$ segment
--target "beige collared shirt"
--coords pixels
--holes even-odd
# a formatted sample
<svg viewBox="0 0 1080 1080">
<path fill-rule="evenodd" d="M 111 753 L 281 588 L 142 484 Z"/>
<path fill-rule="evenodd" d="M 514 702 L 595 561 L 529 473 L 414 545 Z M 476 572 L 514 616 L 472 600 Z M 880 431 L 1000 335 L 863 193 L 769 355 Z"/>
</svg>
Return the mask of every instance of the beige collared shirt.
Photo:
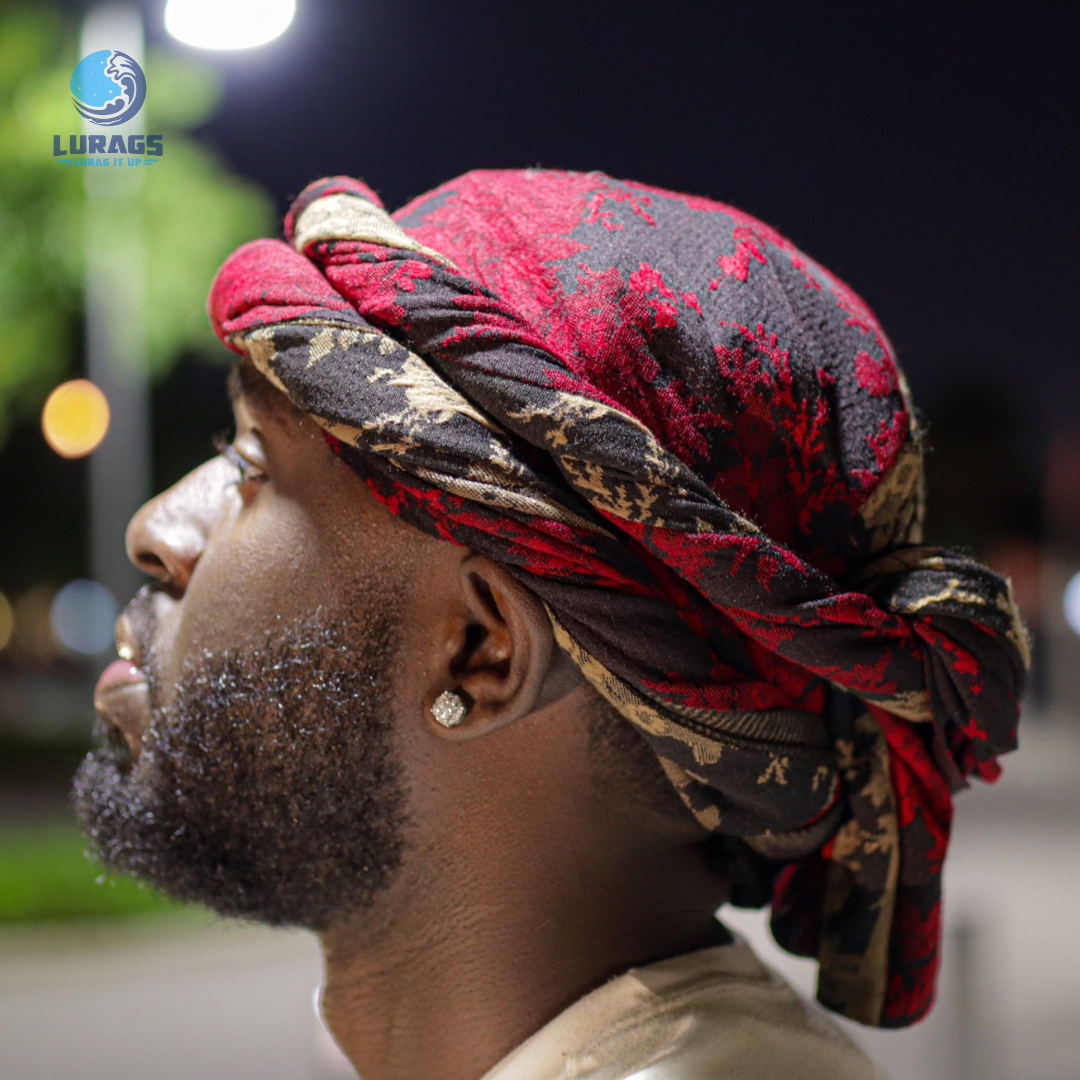
<svg viewBox="0 0 1080 1080">
<path fill-rule="evenodd" d="M 743 941 L 707 949 L 628 971 L 582 998 L 518 1047 L 484 1076 L 483 1080 L 799 1080 L 887 1080 L 885 1074 L 851 1042 L 818 1007 L 805 1000 L 760 961 Z"/>
</svg>

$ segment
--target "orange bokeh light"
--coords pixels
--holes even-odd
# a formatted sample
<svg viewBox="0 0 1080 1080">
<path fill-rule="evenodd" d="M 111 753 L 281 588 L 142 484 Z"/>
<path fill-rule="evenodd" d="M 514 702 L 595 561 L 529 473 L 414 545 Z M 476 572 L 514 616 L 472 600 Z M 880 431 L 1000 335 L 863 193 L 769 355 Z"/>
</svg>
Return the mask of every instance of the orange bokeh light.
<svg viewBox="0 0 1080 1080">
<path fill-rule="evenodd" d="M 77 458 L 89 454 L 99 446 L 108 431 L 110 415 L 107 399 L 100 389 L 87 379 L 77 379 L 62 384 L 54 389 L 47 399 L 42 412 L 42 428 L 49 445 L 60 455 L 67 458 Z"/>
</svg>

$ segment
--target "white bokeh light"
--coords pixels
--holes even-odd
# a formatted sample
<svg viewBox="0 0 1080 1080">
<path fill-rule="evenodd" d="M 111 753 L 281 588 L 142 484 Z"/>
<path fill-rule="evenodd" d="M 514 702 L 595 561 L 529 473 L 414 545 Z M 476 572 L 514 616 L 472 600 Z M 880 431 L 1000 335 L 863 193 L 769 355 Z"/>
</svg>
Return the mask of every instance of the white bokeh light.
<svg viewBox="0 0 1080 1080">
<path fill-rule="evenodd" d="M 1080 571 L 1071 577 L 1065 588 L 1062 599 L 1064 616 L 1071 629 L 1080 636 Z"/>
<path fill-rule="evenodd" d="M 186 44 L 207 49 L 245 49 L 268 43 L 282 34 L 292 22 L 296 8 L 296 0 L 167 0 L 164 16 L 166 29 L 176 39 Z"/>
</svg>

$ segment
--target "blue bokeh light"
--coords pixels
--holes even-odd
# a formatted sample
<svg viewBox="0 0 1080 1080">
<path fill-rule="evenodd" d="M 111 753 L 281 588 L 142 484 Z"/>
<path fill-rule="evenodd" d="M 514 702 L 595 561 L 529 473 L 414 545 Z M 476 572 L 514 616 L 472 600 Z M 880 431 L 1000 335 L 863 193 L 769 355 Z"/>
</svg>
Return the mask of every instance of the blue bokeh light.
<svg viewBox="0 0 1080 1080">
<path fill-rule="evenodd" d="M 1064 590 L 1062 601 L 1065 619 L 1072 630 L 1080 636 L 1080 571 L 1071 577 Z"/>
<path fill-rule="evenodd" d="M 114 640 L 114 625 L 119 613 L 119 606 L 111 591 L 99 582 L 83 579 L 76 579 L 69 582 L 56 593 L 50 608 L 50 624 L 55 637 L 67 650 L 86 655 L 95 655 L 108 649 Z"/>
</svg>

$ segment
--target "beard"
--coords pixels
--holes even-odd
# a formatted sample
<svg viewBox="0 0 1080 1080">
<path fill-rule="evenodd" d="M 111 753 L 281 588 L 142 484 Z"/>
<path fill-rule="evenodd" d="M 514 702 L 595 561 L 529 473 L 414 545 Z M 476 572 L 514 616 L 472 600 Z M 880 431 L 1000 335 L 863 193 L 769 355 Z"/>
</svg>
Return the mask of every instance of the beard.
<svg viewBox="0 0 1080 1080">
<path fill-rule="evenodd" d="M 129 608 L 129 618 L 141 643 L 152 714 L 141 752 L 132 764 L 116 728 L 98 721 L 98 745 L 82 763 L 73 785 L 76 814 L 94 851 L 106 866 L 141 880 L 178 899 L 203 903 L 222 915 L 323 931 L 339 918 L 369 906 L 388 885 L 401 860 L 406 815 L 401 771 L 392 740 L 390 674 L 396 654 L 397 621 L 392 612 L 358 630 L 297 623 L 256 646 L 204 655 L 181 672 L 170 704 L 163 705 L 152 646 L 151 594 L 145 589 Z"/>
</svg>

